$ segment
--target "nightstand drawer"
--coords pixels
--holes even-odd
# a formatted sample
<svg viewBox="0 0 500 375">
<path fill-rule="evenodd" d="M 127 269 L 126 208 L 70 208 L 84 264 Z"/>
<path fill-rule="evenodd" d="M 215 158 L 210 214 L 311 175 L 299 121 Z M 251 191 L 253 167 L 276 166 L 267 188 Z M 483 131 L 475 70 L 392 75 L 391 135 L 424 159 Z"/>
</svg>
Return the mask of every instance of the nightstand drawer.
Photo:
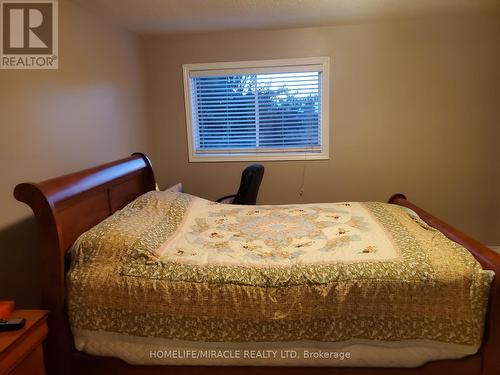
<svg viewBox="0 0 500 375">
<path fill-rule="evenodd" d="M 0 333 L 0 375 L 8 374 L 23 375 L 41 375 L 45 374 L 42 345 L 48 331 L 46 320 L 47 312 L 39 310 L 16 310 L 11 317 L 18 317 L 27 319 L 25 326 L 21 330 Z"/>
<path fill-rule="evenodd" d="M 43 356 L 43 350 L 41 345 L 40 345 L 31 353 L 16 367 L 14 369 L 9 375 L 45 375 L 44 361 Z"/>
</svg>

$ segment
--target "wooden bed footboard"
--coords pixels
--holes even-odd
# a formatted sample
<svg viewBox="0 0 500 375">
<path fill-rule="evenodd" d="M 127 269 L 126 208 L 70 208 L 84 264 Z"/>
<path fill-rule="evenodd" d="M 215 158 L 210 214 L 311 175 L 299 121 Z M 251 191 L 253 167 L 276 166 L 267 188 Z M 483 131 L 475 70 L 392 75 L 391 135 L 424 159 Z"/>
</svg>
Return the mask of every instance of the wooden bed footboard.
<svg viewBox="0 0 500 375">
<path fill-rule="evenodd" d="M 483 342 L 480 352 L 482 359 L 482 374 L 500 374 L 500 278 L 496 276 L 500 275 L 500 255 L 488 247 L 448 224 L 408 201 L 405 195 L 398 193 L 390 197 L 389 203 L 397 204 L 409 208 L 418 214 L 421 219 L 431 226 L 437 229 L 450 239 L 455 242 L 460 244 L 466 248 L 486 270 L 493 270 L 496 275 L 491 285 L 489 302 L 484 333 Z"/>
<path fill-rule="evenodd" d="M 49 334 L 44 347 L 48 374 L 106 374 L 113 372 L 124 374 L 269 374 L 327 374 L 354 375 L 383 374 L 395 375 L 424 374 L 441 374 L 447 371 L 456 375 L 496 375 L 500 366 L 500 282 L 496 277 L 492 285 L 483 343 L 479 353 L 462 359 L 433 361 L 415 369 L 392 368 L 388 369 L 348 368 L 219 367 L 161 366 L 132 366 L 118 359 L 92 356 L 76 351 L 67 317 L 65 301 L 65 276 L 67 269 L 67 254 L 73 243 L 80 235 L 144 193 L 155 189 L 156 184 L 151 164 L 145 155 L 137 153 L 127 158 L 72 174 L 37 183 L 24 183 L 16 186 L 14 196 L 31 207 L 39 224 L 41 236 L 42 266 L 42 307 L 51 311 L 49 318 Z M 413 210 L 426 222 L 469 250 L 485 269 L 489 269 L 500 275 L 500 256 L 485 246 L 411 203 L 401 194 L 395 194 L 388 202 L 408 207 Z"/>
</svg>

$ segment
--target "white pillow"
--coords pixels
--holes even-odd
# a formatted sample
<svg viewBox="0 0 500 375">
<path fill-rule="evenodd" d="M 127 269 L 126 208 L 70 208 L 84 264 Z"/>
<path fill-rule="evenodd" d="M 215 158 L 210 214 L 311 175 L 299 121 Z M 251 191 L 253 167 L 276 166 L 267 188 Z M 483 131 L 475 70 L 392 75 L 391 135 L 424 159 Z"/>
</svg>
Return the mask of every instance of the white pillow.
<svg viewBox="0 0 500 375">
<path fill-rule="evenodd" d="M 174 185 L 164 190 L 164 191 L 179 192 L 183 193 L 184 192 L 182 183 L 178 183 Z"/>
</svg>

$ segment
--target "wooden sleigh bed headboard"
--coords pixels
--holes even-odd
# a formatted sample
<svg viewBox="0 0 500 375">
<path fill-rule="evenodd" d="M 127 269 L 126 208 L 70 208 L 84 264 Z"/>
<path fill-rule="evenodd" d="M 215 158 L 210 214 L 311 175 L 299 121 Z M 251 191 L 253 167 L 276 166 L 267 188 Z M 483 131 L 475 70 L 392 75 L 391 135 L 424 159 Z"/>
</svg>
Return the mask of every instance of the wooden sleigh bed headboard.
<svg viewBox="0 0 500 375">
<path fill-rule="evenodd" d="M 67 269 L 66 254 L 74 242 L 81 234 L 94 226 L 144 193 L 155 189 L 156 184 L 151 164 L 148 158 L 143 153 L 134 153 L 130 157 L 38 183 L 23 183 L 16 186 L 14 193 L 16 199 L 30 205 L 39 224 L 42 256 L 42 307 L 51 311 L 49 318 L 49 334 L 47 340 L 46 350 L 49 357 L 54 358 L 64 356 L 62 351 L 73 348 L 65 311 L 65 273 Z M 49 370 L 52 363 L 47 363 Z"/>
<path fill-rule="evenodd" d="M 130 157 L 75 173 L 37 183 L 25 183 L 17 185 L 14 192 L 16 199 L 27 204 L 32 208 L 40 227 L 42 259 L 42 307 L 50 311 L 49 320 L 49 332 L 45 347 L 48 373 L 66 374 L 75 372 L 71 364 L 84 358 L 88 362 L 92 361 L 97 362 L 98 358 L 76 352 L 68 322 L 65 307 L 65 275 L 67 268 L 66 256 L 74 241 L 84 232 L 94 226 L 144 193 L 155 189 L 156 184 L 150 160 L 143 154 L 135 153 Z M 500 356 L 496 354 L 500 349 L 500 278 L 495 278 L 492 287 L 484 340 L 479 354 L 458 360 L 437 361 L 427 364 L 418 373 L 427 374 L 437 374 L 449 369 L 456 368 L 456 374 L 494 374 L 496 369 L 500 369 Z M 500 276 L 500 255 L 408 201 L 404 195 L 397 194 L 390 197 L 389 202 L 411 208 L 426 222 L 469 250 L 485 269 L 492 269 Z M 337 369 L 332 371 L 319 369 L 307 369 L 307 373 L 364 374 L 398 374 L 417 373 L 411 371 L 416 369 Z M 160 373 L 158 369 L 132 367 L 115 359 L 109 359 L 103 367 L 107 371 L 119 368 L 121 373 Z M 209 369 L 206 373 L 232 374 L 235 370 L 230 367 Z M 261 368 L 246 368 L 242 373 L 252 374 L 263 373 Z M 266 374 L 282 373 L 284 369 L 276 368 L 272 370 L 267 367 Z M 184 369 L 181 373 L 190 373 L 190 369 Z"/>
</svg>

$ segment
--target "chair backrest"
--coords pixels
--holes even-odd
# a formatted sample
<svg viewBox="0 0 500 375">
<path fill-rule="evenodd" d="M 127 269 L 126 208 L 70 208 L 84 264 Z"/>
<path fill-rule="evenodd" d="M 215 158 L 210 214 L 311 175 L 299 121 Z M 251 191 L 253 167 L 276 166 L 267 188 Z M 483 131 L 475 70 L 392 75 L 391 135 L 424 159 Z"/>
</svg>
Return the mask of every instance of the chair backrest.
<svg viewBox="0 0 500 375">
<path fill-rule="evenodd" d="M 255 205 L 256 203 L 260 185 L 263 178 L 264 172 L 264 166 L 260 164 L 254 164 L 249 166 L 244 170 L 242 174 L 240 186 L 238 191 L 232 203 L 236 204 Z"/>
</svg>

